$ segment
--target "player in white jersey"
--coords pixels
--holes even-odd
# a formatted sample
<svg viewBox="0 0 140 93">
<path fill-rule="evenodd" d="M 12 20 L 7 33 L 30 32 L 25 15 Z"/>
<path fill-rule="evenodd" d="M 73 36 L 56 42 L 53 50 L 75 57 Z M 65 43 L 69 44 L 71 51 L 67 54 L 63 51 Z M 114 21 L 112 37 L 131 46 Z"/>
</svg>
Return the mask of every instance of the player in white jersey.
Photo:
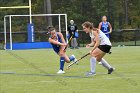
<svg viewBox="0 0 140 93">
<path fill-rule="evenodd" d="M 110 41 L 101 30 L 98 29 L 93 27 L 93 23 L 89 22 L 84 22 L 82 25 L 83 29 L 86 33 L 90 33 L 90 35 L 93 39 L 91 43 L 86 45 L 87 49 L 88 48 L 92 46 L 93 46 L 93 48 L 90 52 L 91 56 L 90 61 L 90 72 L 87 73 L 87 75 L 95 75 L 96 71 L 95 73 L 96 61 L 96 59 L 99 63 L 100 61 L 104 67 L 108 70 L 108 74 L 111 74 L 114 70 L 110 64 L 103 58 L 105 55 L 105 54 L 110 52 L 111 46 L 112 46 Z"/>
</svg>

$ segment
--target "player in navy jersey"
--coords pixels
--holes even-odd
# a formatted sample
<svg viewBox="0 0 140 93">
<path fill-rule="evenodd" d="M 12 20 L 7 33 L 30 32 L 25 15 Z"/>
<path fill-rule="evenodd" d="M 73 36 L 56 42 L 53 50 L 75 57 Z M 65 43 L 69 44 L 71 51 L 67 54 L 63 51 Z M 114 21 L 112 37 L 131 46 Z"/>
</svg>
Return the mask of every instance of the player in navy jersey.
<svg viewBox="0 0 140 93">
<path fill-rule="evenodd" d="M 75 48 L 78 49 L 78 45 L 77 40 L 78 37 L 75 35 L 78 34 L 78 30 L 77 26 L 74 22 L 74 20 L 70 20 L 70 25 L 68 25 L 68 30 L 70 37 L 69 35 L 69 40 L 72 35 L 71 46 L 70 44 L 72 50 L 73 49 Z"/>
<path fill-rule="evenodd" d="M 109 38 L 110 38 L 110 34 L 112 31 L 112 27 L 110 23 L 108 22 L 107 21 L 107 17 L 105 16 L 102 17 L 102 22 L 99 23 L 98 29 L 99 29 Z"/>
<path fill-rule="evenodd" d="M 75 62 L 76 60 L 75 56 L 73 55 L 72 54 L 69 58 L 67 55 L 65 52 L 66 52 L 67 43 L 66 43 L 62 34 L 63 33 L 57 32 L 56 32 L 55 28 L 51 27 L 50 28 L 49 26 L 48 31 L 50 34 L 50 36 L 48 40 L 51 44 L 53 48 L 53 49 L 60 57 L 60 68 L 58 72 L 56 73 L 59 74 L 64 74 L 65 73 L 64 70 L 64 63 L 67 62 L 68 63 L 72 61 Z"/>
</svg>

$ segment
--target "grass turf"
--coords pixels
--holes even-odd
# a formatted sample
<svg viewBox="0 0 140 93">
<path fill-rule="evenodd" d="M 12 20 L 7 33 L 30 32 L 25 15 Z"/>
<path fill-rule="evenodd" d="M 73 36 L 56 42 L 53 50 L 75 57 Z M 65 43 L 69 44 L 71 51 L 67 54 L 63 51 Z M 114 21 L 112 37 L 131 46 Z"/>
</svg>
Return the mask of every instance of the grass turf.
<svg viewBox="0 0 140 93">
<path fill-rule="evenodd" d="M 79 65 L 75 65 L 69 70 L 65 70 L 67 74 L 61 75 L 57 75 L 56 72 L 58 71 L 59 67 L 59 57 L 54 53 L 52 49 L 42 49 L 28 50 L 24 50 L 8 51 L 0 50 L 0 93 L 87 93 L 139 93 L 140 89 L 140 68 L 139 70 L 140 64 L 140 47 L 113 47 L 112 50 L 113 53 L 110 55 L 106 54 L 105 58 L 108 62 L 116 68 L 116 71 L 111 75 L 107 75 L 107 70 L 102 67 L 102 66 L 97 64 L 96 71 L 97 71 L 97 75 L 93 77 L 85 77 L 85 72 L 90 70 L 89 69 L 89 56 L 79 62 Z M 68 49 L 67 52 L 68 55 L 75 54 L 77 58 L 79 58 L 83 55 L 87 53 L 90 49 L 82 48 L 76 50 L 72 50 Z M 69 64 L 65 64 L 65 68 L 67 65 Z"/>
</svg>

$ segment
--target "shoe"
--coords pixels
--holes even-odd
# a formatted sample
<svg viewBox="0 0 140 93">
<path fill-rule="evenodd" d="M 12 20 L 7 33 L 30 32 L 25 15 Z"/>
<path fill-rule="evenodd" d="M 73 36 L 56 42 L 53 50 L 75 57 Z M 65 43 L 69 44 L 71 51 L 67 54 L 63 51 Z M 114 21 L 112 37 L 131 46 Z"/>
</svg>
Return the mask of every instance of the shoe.
<svg viewBox="0 0 140 93">
<path fill-rule="evenodd" d="M 94 72 L 86 72 L 86 76 L 93 76 L 97 74 Z"/>
<path fill-rule="evenodd" d="M 108 74 L 111 74 L 115 69 L 116 68 L 111 68 L 108 70 Z"/>
<path fill-rule="evenodd" d="M 59 74 L 64 74 L 66 72 L 61 70 L 60 70 L 56 73 Z"/>
<path fill-rule="evenodd" d="M 79 47 L 77 46 L 74 48 L 79 49 Z"/>
<path fill-rule="evenodd" d="M 73 61 L 77 65 L 78 65 L 78 62 L 76 62 L 77 61 L 76 57 L 74 55 L 72 55 L 75 59 Z M 76 63 L 75 62 L 76 62 Z"/>
<path fill-rule="evenodd" d="M 99 65 L 102 65 L 102 62 L 98 62 Z"/>
<path fill-rule="evenodd" d="M 74 47 L 70 47 L 70 49 L 74 49 Z"/>
</svg>

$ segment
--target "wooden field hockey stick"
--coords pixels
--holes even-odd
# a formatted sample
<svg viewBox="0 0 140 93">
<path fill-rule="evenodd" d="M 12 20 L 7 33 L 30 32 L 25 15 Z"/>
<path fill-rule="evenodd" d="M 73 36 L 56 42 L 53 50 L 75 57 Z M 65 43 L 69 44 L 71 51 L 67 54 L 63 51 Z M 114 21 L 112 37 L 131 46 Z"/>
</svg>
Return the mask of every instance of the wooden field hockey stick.
<svg viewBox="0 0 140 93">
<path fill-rule="evenodd" d="M 86 54 L 80 58 L 76 61 L 72 63 L 67 66 L 67 69 L 70 69 L 70 67 L 82 59 L 91 54 L 89 53 Z"/>
<path fill-rule="evenodd" d="M 72 39 L 73 35 L 72 35 L 68 41 L 67 45 L 64 50 L 66 50 L 68 45 Z"/>
<path fill-rule="evenodd" d="M 68 41 L 67 45 L 68 44 L 69 44 L 72 39 L 73 35 L 72 35 Z"/>
</svg>

